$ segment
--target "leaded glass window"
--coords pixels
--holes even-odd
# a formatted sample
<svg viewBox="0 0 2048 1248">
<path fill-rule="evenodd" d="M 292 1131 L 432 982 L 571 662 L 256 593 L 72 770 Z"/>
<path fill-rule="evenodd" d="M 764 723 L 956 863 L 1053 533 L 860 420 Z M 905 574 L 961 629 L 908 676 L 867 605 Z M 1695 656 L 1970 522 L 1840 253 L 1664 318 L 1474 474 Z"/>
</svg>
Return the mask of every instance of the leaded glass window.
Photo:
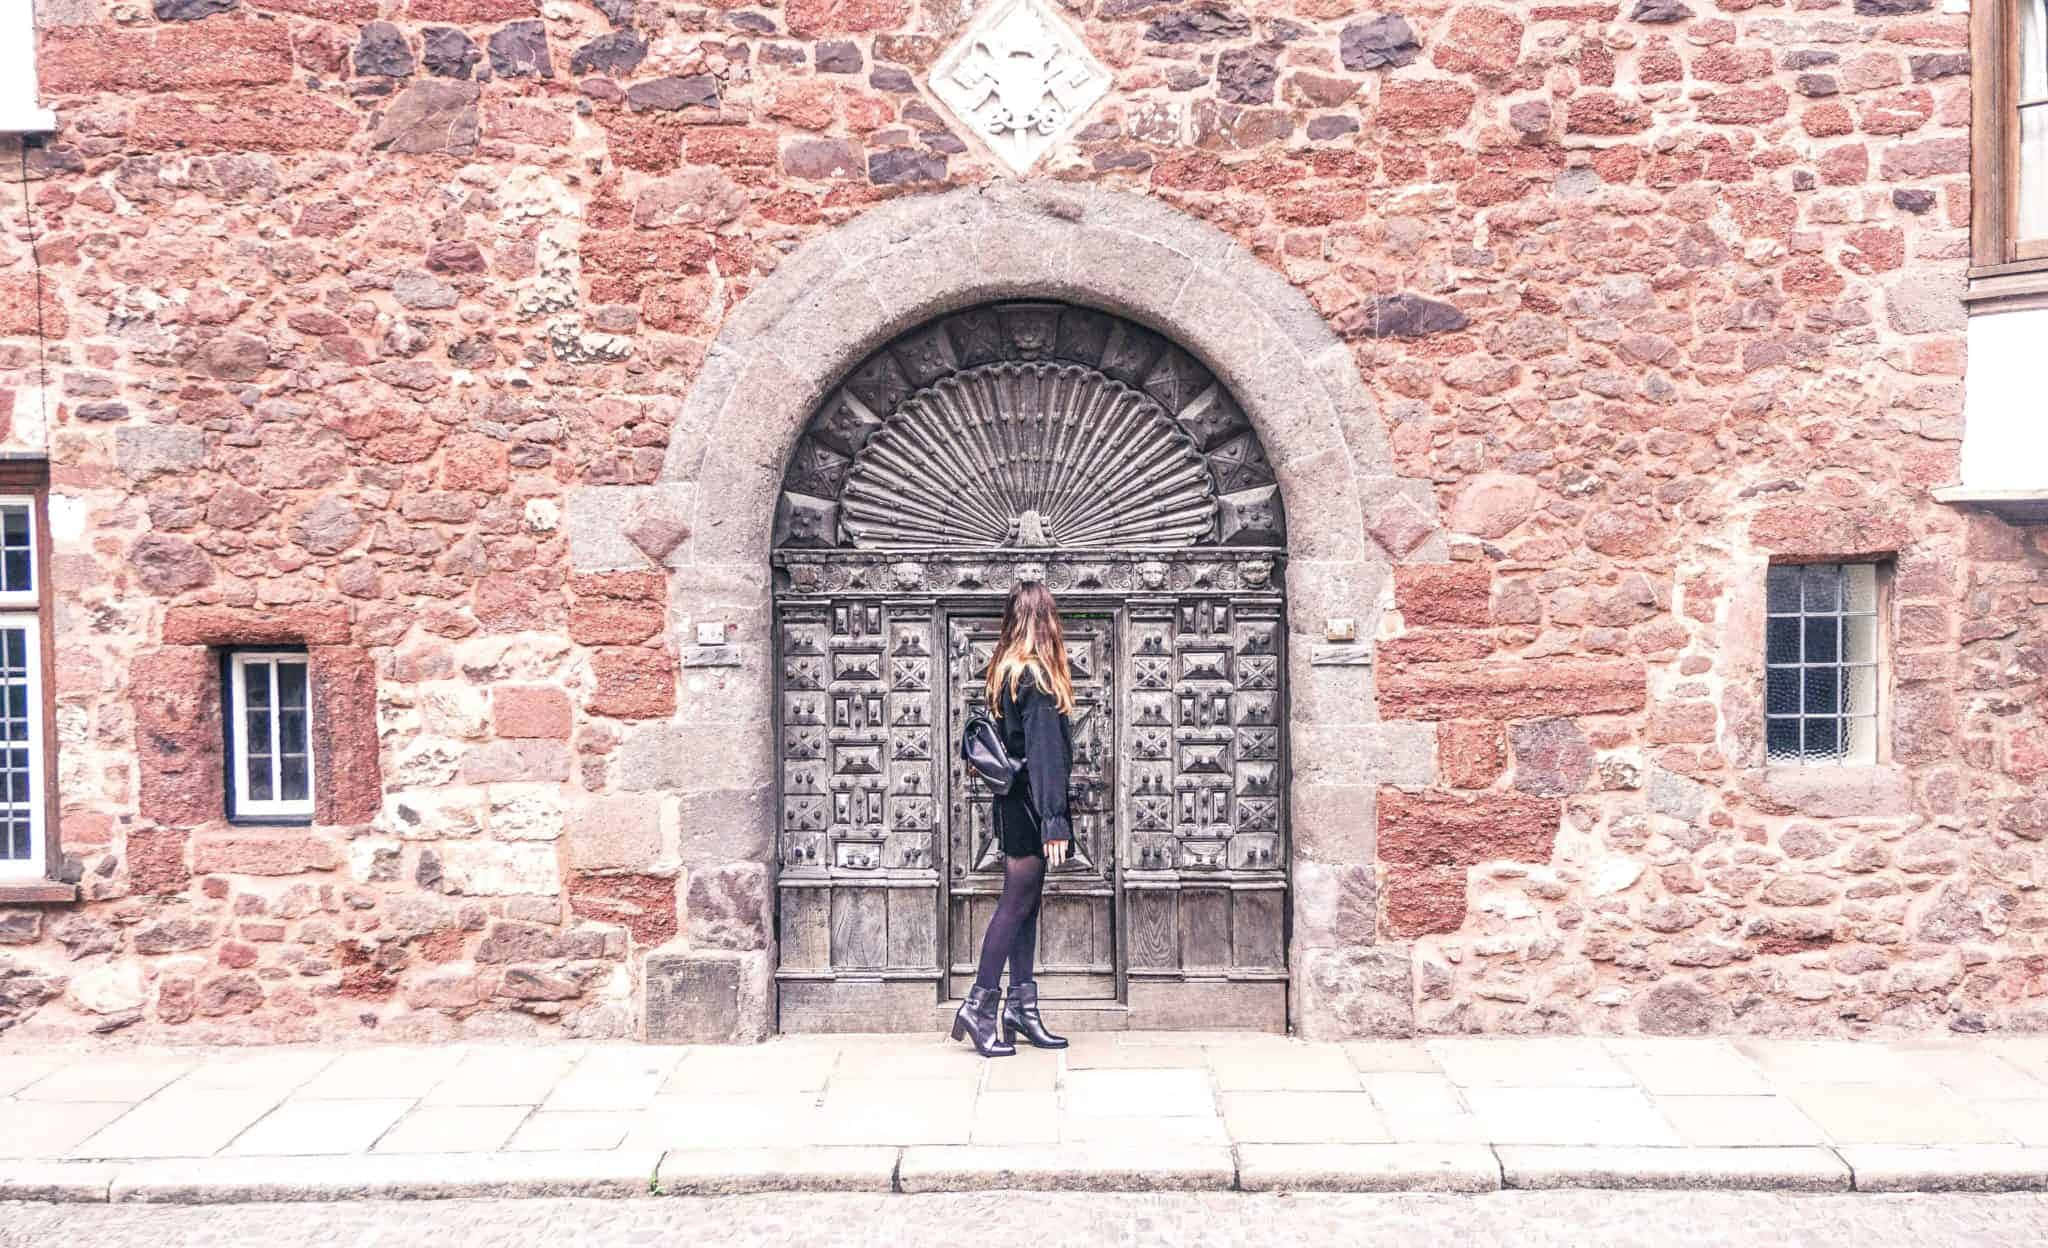
<svg viewBox="0 0 2048 1248">
<path fill-rule="evenodd" d="M 1766 697 L 1767 752 L 1772 763 L 1873 763 L 1877 761 L 1879 660 L 1878 571 L 1875 563 L 1776 565 L 1769 570 L 1767 586 Z"/>
</svg>

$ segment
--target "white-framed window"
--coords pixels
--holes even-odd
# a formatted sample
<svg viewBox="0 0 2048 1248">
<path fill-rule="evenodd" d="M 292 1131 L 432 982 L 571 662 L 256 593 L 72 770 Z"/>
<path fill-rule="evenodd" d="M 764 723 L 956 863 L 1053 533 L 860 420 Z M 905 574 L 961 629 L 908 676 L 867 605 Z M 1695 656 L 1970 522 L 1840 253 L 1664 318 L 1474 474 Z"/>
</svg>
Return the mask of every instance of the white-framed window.
<svg viewBox="0 0 2048 1248">
<path fill-rule="evenodd" d="M 237 650 L 227 655 L 230 787 L 230 819 L 310 821 L 314 813 L 314 765 L 310 724 L 311 680 L 308 656 L 303 651 Z"/>
<path fill-rule="evenodd" d="M 1772 765 L 1828 764 L 1873 764 L 1878 761 L 1880 664 L 1879 564 L 1864 562 L 1774 565 L 1768 569 L 1765 702 L 1767 759 Z"/>
<path fill-rule="evenodd" d="M 37 43 L 34 21 L 34 0 L 0 0 L 0 133 L 19 134 L 42 134 L 54 131 L 56 125 L 54 113 L 42 107 L 39 99 L 35 60 Z"/>
<path fill-rule="evenodd" d="M 38 505 L 34 496 L 0 495 L 0 877 L 46 877 L 51 859 L 48 838 L 44 726 L 45 680 L 42 657 L 42 618 L 36 554 Z"/>
</svg>

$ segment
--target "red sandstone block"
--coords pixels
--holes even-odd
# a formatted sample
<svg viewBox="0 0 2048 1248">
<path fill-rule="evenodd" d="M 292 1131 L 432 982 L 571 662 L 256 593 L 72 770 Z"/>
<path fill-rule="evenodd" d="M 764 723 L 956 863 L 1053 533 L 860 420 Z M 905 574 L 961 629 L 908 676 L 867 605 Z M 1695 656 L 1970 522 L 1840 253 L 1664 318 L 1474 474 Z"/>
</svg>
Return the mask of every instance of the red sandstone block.
<svg viewBox="0 0 2048 1248">
<path fill-rule="evenodd" d="M 378 16 L 379 7 L 375 0 L 249 0 L 251 7 L 261 10 L 289 13 L 335 23 L 359 24 L 373 20 Z"/>
<path fill-rule="evenodd" d="M 193 871 L 202 874 L 273 876 L 295 875 L 310 871 L 331 871 L 341 866 L 341 854 L 333 842 L 319 835 L 296 831 L 201 832 L 192 838 Z"/>
<path fill-rule="evenodd" d="M 1566 128 L 1568 133 L 1598 135 L 1623 135 L 1637 133 L 1648 128 L 1650 121 L 1648 110 L 1639 103 L 1602 92 L 1590 92 L 1574 97 L 1569 103 L 1566 113 Z"/>
<path fill-rule="evenodd" d="M 315 819 L 321 824 L 350 824 L 366 822 L 375 817 L 382 806 L 381 760 L 377 721 L 377 680 L 374 662 L 366 651 L 356 647 L 311 645 L 309 655 L 313 689 L 312 728 L 315 753 Z"/>
<path fill-rule="evenodd" d="M 1382 887 L 1385 926 L 1392 935 L 1406 939 L 1427 935 L 1454 933 L 1462 926 L 1468 907 L 1466 870 L 1460 866 L 1389 871 Z"/>
<path fill-rule="evenodd" d="M 1550 860 L 1563 805 L 1559 799 L 1500 794 L 1469 796 L 1436 791 L 1412 794 L 1393 788 L 1381 788 L 1377 802 L 1379 858 L 1392 869 L 1398 867 L 1466 867 L 1489 861 L 1545 863 Z"/>
<path fill-rule="evenodd" d="M 1489 721 L 1451 721 L 1438 724 L 1438 748 L 1439 768 L 1446 782 L 1455 788 L 1480 789 L 1488 787 L 1503 773 L 1507 759 L 1505 736 L 1500 723 Z"/>
<path fill-rule="evenodd" d="M 574 721 L 573 710 L 566 691 L 552 686 L 501 686 L 492 689 L 492 704 L 494 731 L 500 738 L 546 738 L 565 739 L 570 735 Z"/>
<path fill-rule="evenodd" d="M 642 948 L 651 948 L 675 938 L 679 928 L 676 877 L 647 874 L 600 874 L 579 872 L 569 881 L 569 903 L 572 913 L 582 918 L 625 926 Z"/>
<path fill-rule="evenodd" d="M 1907 525 L 1879 511 L 1874 504 L 1831 504 L 1802 502 L 1781 504 L 1761 510 L 1751 520 L 1748 534 L 1753 545 L 1774 555 L 1791 558 L 1850 558 L 1893 553 L 1912 543 Z"/>
<path fill-rule="evenodd" d="M 238 92 L 230 100 L 206 101 L 177 97 L 150 98 L 139 104 L 129 137 L 135 148 L 150 149 L 192 146 L 228 150 L 292 151 L 305 150 L 339 150 L 345 148 L 361 127 L 358 114 L 322 96 L 291 88 L 278 87 Z"/>
<path fill-rule="evenodd" d="M 129 829 L 125 839 L 125 855 L 130 893 L 140 895 L 176 894 L 189 887 L 191 872 L 186 862 L 185 852 L 187 834 L 177 829 L 146 826 Z"/>
<path fill-rule="evenodd" d="M 42 280 L 39 292 L 36 275 L 30 271 L 0 275 L 0 337 L 34 336 L 40 333 L 59 338 L 68 333 L 68 317 L 62 299 L 62 287 L 46 274 Z"/>
<path fill-rule="evenodd" d="M 588 706 L 593 714 L 630 719 L 657 718 L 672 714 L 676 706 L 677 665 L 672 657 L 660 651 L 638 648 L 608 647 L 594 651 L 592 664 L 597 686 Z"/>
<path fill-rule="evenodd" d="M 504 491 L 510 484 L 508 449 L 503 442 L 480 436 L 450 438 L 445 446 L 441 469 L 441 487 L 448 490 L 473 490 L 495 493 Z"/>
<path fill-rule="evenodd" d="M 1651 715 L 1648 727 L 1648 739 L 1655 744 L 1685 743 L 1710 743 L 1714 741 L 1718 722 L 1716 707 L 1710 703 L 1678 703 L 1659 705 Z"/>
<path fill-rule="evenodd" d="M 911 9 L 906 0 L 790 0 L 785 7 L 786 20 L 791 33 L 801 38 L 813 38 L 829 34 L 855 34 L 896 29 L 907 20 Z"/>
<path fill-rule="evenodd" d="M 539 12 L 538 0 L 408 0 L 408 13 L 414 21 L 464 25 L 480 23 L 492 23 L 537 16 Z"/>
<path fill-rule="evenodd" d="M 1395 130 L 1447 129 L 1463 125 L 1470 116 L 1476 100 L 1476 94 L 1462 83 L 1390 79 L 1385 81 L 1380 93 L 1378 121 L 1382 127 Z"/>
<path fill-rule="evenodd" d="M 1701 120 L 1715 124 L 1756 125 L 1784 117 L 1790 109 L 1790 94 L 1776 83 L 1719 92 L 1701 103 L 1698 113 Z"/>
<path fill-rule="evenodd" d="M 261 608 L 198 605 L 170 607 L 166 615 L 162 639 L 169 645 L 344 644 L 350 639 L 349 609 L 345 604 L 309 605 Z"/>
<path fill-rule="evenodd" d="M 777 134 L 771 130 L 722 125 L 692 128 L 684 137 L 684 148 L 689 163 L 771 168 L 777 161 Z"/>
<path fill-rule="evenodd" d="M 1489 661 L 1481 665 L 1447 667 L 1419 666 L 1383 672 L 1378 684 L 1378 703 L 1383 716 L 1390 719 L 1444 720 L 1461 718 L 1506 720 L 1544 716 L 1571 716 L 1641 711 L 1647 703 L 1647 673 L 1641 661 L 1558 658 Z"/>
<path fill-rule="evenodd" d="M 645 571 L 623 571 L 577 574 L 571 578 L 570 587 L 577 596 L 660 602 L 666 598 L 666 577 L 661 571 Z"/>
<path fill-rule="evenodd" d="M 1491 622 L 1491 570 L 1482 563 L 1457 564 L 1408 564 L 1395 567 L 1395 603 L 1409 626 L 1451 625 L 1486 626 Z"/>
<path fill-rule="evenodd" d="M 146 819 L 170 826 L 187 826 L 217 819 L 224 813 L 221 758 L 222 742 L 218 663 L 204 646 L 173 646 L 141 654 L 129 665 L 129 694 L 135 720 L 137 769 L 140 786 L 139 813 Z"/>
<path fill-rule="evenodd" d="M 289 34 L 283 22 L 218 20 L 200 23 L 178 23 L 135 33 L 93 27 L 45 32 L 38 56 L 43 88 L 54 93 L 85 94 L 101 92 L 142 93 L 275 85 L 290 81 L 293 61 Z"/>
<path fill-rule="evenodd" d="M 590 645 L 633 645 L 652 639 L 660 632 L 665 620 L 665 611 L 660 605 L 600 599 L 579 599 L 570 610 L 570 636 L 576 643 Z"/>
</svg>

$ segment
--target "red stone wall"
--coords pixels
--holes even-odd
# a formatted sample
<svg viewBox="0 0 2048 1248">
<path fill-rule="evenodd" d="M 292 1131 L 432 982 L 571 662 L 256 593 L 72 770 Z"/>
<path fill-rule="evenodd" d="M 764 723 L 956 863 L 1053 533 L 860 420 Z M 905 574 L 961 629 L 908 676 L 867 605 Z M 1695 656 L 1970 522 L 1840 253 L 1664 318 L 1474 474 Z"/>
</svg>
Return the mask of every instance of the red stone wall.
<svg viewBox="0 0 2048 1248">
<path fill-rule="evenodd" d="M 779 258 L 878 201 L 1001 176 L 924 90 L 924 75 L 964 18 L 953 0 L 803 0 L 751 9 L 520 0 L 161 0 L 150 6 L 43 0 L 42 79 L 63 127 L 0 202 L 0 433 L 52 458 L 63 839 L 80 904 L 0 909 L 0 1026 L 160 1038 L 628 1034 L 637 1025 L 637 960 L 670 941 L 745 951 L 770 945 L 766 870 L 695 864 L 690 841 L 717 812 L 624 775 L 627 734 L 718 700 L 716 680 L 683 681 L 661 573 L 573 575 L 563 517 L 579 490 L 653 482 L 671 442 L 702 450 L 675 416 L 720 326 Z M 1449 563 L 1401 565 L 1377 629 L 1378 716 L 1435 725 L 1435 783 L 1376 795 L 1378 940 L 1413 944 L 1417 1025 L 1430 1030 L 1992 1028 L 2048 1022 L 2048 850 L 2048 535 L 1934 505 L 1927 490 L 1957 476 L 1968 206 L 1966 18 L 1923 0 L 1669 0 L 1576 4 L 1187 4 L 1075 0 L 1066 6 L 1116 86 L 1038 172 L 1148 194 L 1221 227 L 1300 288 L 1355 351 L 1401 473 L 1435 482 L 1452 534 Z M 1761 590 L 1769 558 L 1891 557 L 1892 732 L 1882 768 L 1786 774 L 1761 758 Z M 321 814 L 311 829 L 233 829 L 220 822 L 217 646 L 306 643 L 323 678 Z M 1380 512 L 1369 536 L 1396 561 L 1423 541 L 1412 506 Z M 654 513 L 628 529 L 658 563 L 687 527 Z"/>
</svg>

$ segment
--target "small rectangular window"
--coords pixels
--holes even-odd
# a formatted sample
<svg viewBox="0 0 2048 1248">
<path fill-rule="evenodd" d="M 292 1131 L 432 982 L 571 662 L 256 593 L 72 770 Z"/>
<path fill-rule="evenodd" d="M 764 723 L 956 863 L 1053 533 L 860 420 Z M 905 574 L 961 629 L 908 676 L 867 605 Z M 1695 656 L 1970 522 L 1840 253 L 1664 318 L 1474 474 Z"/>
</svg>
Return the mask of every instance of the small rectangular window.
<svg viewBox="0 0 2048 1248">
<path fill-rule="evenodd" d="M 1879 664 L 1878 566 L 1872 563 L 1776 565 L 1768 571 L 1765 705 L 1768 759 L 1772 763 L 1873 763 L 1877 761 Z"/>
<path fill-rule="evenodd" d="M 257 820 L 311 820 L 314 812 L 314 775 L 310 725 L 310 673 L 307 655 L 301 651 L 233 651 L 228 656 L 229 695 L 226 722 L 228 737 L 230 818 Z"/>
<path fill-rule="evenodd" d="M 41 629 L 37 614 L 22 612 L 0 612 L 0 875 L 42 877 L 47 865 L 43 746 L 41 729 L 43 676 L 40 651 Z"/>
</svg>

